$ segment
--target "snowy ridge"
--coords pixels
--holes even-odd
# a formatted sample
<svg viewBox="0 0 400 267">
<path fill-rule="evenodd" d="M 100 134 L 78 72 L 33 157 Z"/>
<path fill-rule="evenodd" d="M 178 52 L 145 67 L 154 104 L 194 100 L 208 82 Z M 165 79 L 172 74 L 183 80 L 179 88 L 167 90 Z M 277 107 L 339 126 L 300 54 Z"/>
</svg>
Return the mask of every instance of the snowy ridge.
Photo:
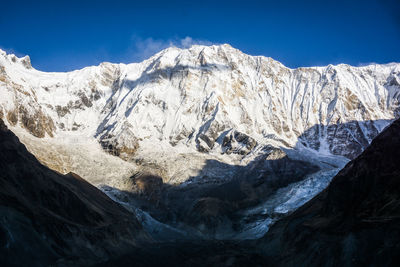
<svg viewBox="0 0 400 267">
<path fill-rule="evenodd" d="M 140 63 L 126 64 L 105 63 L 66 73 L 45 73 L 32 68 L 29 57 L 18 58 L 0 50 L 0 116 L 38 159 L 51 168 L 63 173 L 75 172 L 136 213 L 146 230 L 156 239 L 163 240 L 208 238 L 217 239 L 251 239 L 263 236 L 277 218 L 297 208 L 326 187 L 335 173 L 351 159 L 357 156 L 392 120 L 400 116 L 400 63 L 359 67 L 344 65 L 290 69 L 270 58 L 249 56 L 228 45 L 215 46 L 193 46 L 189 49 L 169 48 Z M 223 211 L 226 202 L 213 198 L 201 199 L 207 187 L 222 191 L 239 188 L 246 201 L 258 196 L 258 203 L 235 211 L 241 219 L 234 222 L 220 214 L 215 219 L 215 225 L 207 229 L 203 223 L 209 207 Z M 162 177 L 162 183 L 145 184 L 133 179 L 143 174 L 155 174 Z M 146 193 L 133 197 L 139 185 Z M 168 220 L 175 217 L 187 219 L 183 221 Z M 274 187 L 274 179 L 279 179 L 278 186 Z M 184 207 L 178 207 L 184 198 Z M 239 175 L 242 180 L 232 179 Z M 226 226 L 235 224 L 235 229 Z"/>
<path fill-rule="evenodd" d="M 180 183 L 199 172 L 207 159 L 214 159 L 231 164 L 246 164 L 264 152 L 263 147 L 268 145 L 290 149 L 314 151 L 318 154 L 337 155 L 352 158 L 359 154 L 378 133 L 395 118 L 399 116 L 400 84 L 400 64 L 373 65 L 357 67 L 342 64 L 335 66 L 290 69 L 270 58 L 247 55 L 228 45 L 215 46 L 193 46 L 189 49 L 169 48 L 140 63 L 126 65 L 106 63 L 66 73 L 44 73 L 31 67 L 29 57 L 19 58 L 0 51 L 0 116 L 5 117 L 11 126 L 20 126 L 38 138 L 51 137 L 57 140 L 65 140 L 79 136 L 96 139 L 105 150 L 126 160 L 138 163 L 155 163 L 159 167 L 159 172 L 170 182 Z M 194 162 L 191 171 L 177 175 L 189 158 Z"/>
</svg>

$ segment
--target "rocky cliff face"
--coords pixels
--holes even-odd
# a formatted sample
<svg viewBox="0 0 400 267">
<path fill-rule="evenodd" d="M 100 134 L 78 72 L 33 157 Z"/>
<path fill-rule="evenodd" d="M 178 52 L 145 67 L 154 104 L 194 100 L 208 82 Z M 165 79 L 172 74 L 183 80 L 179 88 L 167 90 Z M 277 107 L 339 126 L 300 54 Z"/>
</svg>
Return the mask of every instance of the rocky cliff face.
<svg viewBox="0 0 400 267">
<path fill-rule="evenodd" d="M 26 149 L 0 119 L 0 257 L 2 266 L 32 266 L 80 264 L 86 265 L 105 260 L 114 255 L 135 247 L 140 243 L 150 239 L 134 215 L 126 210 L 120 205 L 114 202 L 99 190 L 75 174 L 62 175 L 53 171 L 42 165 Z"/>
</svg>

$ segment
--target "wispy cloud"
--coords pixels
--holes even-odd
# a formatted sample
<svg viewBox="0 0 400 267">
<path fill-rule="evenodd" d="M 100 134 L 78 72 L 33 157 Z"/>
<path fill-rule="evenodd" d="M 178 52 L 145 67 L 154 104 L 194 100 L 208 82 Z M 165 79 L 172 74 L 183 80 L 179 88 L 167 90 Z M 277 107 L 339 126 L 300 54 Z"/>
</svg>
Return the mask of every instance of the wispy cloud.
<svg viewBox="0 0 400 267">
<path fill-rule="evenodd" d="M 379 63 L 373 62 L 362 62 L 360 63 L 359 63 L 355 66 L 360 67 L 362 67 L 371 65 L 375 65 Z"/>
<path fill-rule="evenodd" d="M 151 37 L 147 38 L 138 37 L 138 36 L 131 37 L 132 43 L 128 51 L 128 58 L 134 61 L 140 61 L 148 58 L 152 56 L 162 50 L 169 47 L 189 48 L 193 45 L 210 45 L 215 44 L 209 41 L 205 40 L 194 39 L 191 37 L 187 36 L 184 38 L 173 38 L 165 40 L 161 39 L 155 39 Z"/>
</svg>

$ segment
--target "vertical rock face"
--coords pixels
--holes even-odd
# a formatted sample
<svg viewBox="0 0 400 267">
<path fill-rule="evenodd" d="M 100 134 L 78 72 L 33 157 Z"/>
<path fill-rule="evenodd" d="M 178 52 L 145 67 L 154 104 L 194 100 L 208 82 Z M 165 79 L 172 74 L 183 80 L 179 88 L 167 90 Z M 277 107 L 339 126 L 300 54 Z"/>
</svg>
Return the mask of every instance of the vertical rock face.
<svg viewBox="0 0 400 267">
<path fill-rule="evenodd" d="M 327 189 L 289 216 L 275 224 L 259 244 L 263 246 L 264 252 L 274 264 L 289 266 L 297 266 L 301 265 L 314 266 L 326 265 L 339 266 L 349 265 L 356 266 L 370 265 L 383 266 L 397 266 L 400 262 L 400 226 L 400 166 L 397 161 L 400 156 L 400 120 L 397 120 L 382 132 L 361 155 L 349 163 L 336 175 Z"/>
<path fill-rule="evenodd" d="M 141 242 L 149 239 L 134 215 L 110 199 L 102 192 L 78 176 L 72 173 L 64 176 L 57 173 L 40 164 L 33 155 L 29 153 L 14 134 L 8 130 L 3 121 L 0 119 L 0 192 L 0 257 L 3 265 L 32 266 L 38 266 L 67 263 L 69 259 L 85 265 L 106 259 L 113 255 L 135 247 Z"/>
</svg>

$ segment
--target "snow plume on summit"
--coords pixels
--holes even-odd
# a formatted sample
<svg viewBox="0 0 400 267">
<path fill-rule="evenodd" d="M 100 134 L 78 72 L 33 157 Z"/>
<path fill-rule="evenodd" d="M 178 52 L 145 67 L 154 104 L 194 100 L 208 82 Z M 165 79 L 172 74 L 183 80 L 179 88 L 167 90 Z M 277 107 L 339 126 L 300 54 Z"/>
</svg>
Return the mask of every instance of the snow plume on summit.
<svg viewBox="0 0 400 267">
<path fill-rule="evenodd" d="M 131 44 L 127 52 L 127 58 L 129 58 L 133 61 L 140 61 L 144 60 L 161 51 L 169 47 L 176 47 L 185 49 L 189 48 L 193 45 L 212 45 L 213 43 L 207 40 L 195 39 L 189 36 L 182 38 L 173 38 L 165 40 L 161 39 L 155 39 L 151 37 L 144 38 L 134 35 L 131 38 Z"/>
</svg>

